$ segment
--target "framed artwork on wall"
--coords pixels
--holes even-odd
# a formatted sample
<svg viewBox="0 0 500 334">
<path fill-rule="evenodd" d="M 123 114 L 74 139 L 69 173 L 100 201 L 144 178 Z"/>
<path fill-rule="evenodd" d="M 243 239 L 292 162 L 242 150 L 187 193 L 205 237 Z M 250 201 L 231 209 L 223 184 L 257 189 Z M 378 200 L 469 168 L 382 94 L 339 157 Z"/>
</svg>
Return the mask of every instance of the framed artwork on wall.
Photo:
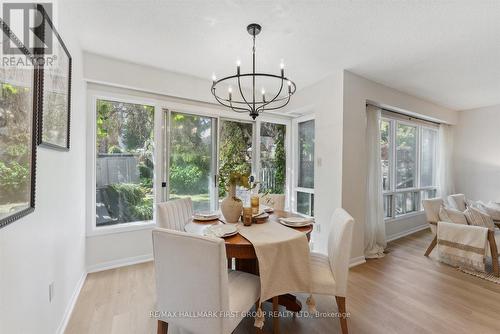
<svg viewBox="0 0 500 334">
<path fill-rule="evenodd" d="M 36 175 L 37 119 L 38 109 L 37 100 L 38 88 L 35 74 L 37 70 L 34 65 L 33 57 L 25 46 L 12 32 L 6 23 L 0 18 L 3 42 L 15 47 L 16 54 L 9 57 L 13 62 L 0 67 L 0 228 L 34 211 L 35 205 L 35 183 Z"/>
<path fill-rule="evenodd" d="M 38 121 L 38 144 L 45 147 L 61 150 L 69 150 L 70 146 L 70 120 L 71 98 L 71 82 L 72 60 L 71 56 L 62 39 L 56 30 L 49 16 L 42 5 L 37 5 L 38 12 L 42 15 L 42 22 L 37 29 L 44 29 L 37 32 L 40 36 L 45 36 L 52 35 L 46 40 L 50 41 L 50 50 L 45 52 L 42 56 L 45 60 L 39 70 L 39 75 L 38 79 L 41 93 L 39 97 L 39 102 L 40 107 Z"/>
</svg>

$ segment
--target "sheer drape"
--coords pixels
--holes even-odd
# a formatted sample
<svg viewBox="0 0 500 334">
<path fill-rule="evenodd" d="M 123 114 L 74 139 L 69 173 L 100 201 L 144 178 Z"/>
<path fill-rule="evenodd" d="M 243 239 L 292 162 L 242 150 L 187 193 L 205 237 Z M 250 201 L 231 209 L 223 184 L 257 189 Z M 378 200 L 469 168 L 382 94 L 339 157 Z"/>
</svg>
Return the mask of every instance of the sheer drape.
<svg viewBox="0 0 500 334">
<path fill-rule="evenodd" d="M 441 124 L 439 128 L 439 155 L 437 165 L 437 174 L 438 192 L 438 196 L 442 198 L 447 198 L 447 196 L 455 193 L 453 178 L 453 168 L 452 164 L 453 144 L 453 135 L 452 126 L 445 124 Z"/>
<path fill-rule="evenodd" d="M 386 245 L 386 240 L 384 216 L 383 206 L 382 183 L 381 158 L 381 149 L 380 145 L 381 139 L 380 129 L 381 115 L 381 109 L 370 105 L 367 108 L 367 129 L 366 133 L 367 147 L 367 156 L 368 160 L 367 167 L 367 185 L 366 190 L 367 194 L 366 201 L 365 234 L 365 258 L 375 258 L 384 256 L 383 252 Z"/>
</svg>

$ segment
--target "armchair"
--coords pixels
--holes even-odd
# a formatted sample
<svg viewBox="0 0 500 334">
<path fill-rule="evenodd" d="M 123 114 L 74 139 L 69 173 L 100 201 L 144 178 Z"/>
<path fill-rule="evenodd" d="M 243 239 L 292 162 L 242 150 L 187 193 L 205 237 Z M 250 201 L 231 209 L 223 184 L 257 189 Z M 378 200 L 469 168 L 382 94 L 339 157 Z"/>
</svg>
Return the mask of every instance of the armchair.
<svg viewBox="0 0 500 334">
<path fill-rule="evenodd" d="M 435 247 L 437 243 L 437 224 L 439 220 L 439 211 L 444 202 L 441 198 L 435 198 L 433 199 L 423 200 L 422 202 L 426 216 L 428 222 L 434 235 L 434 237 L 431 243 L 427 249 L 424 255 L 429 256 L 432 251 Z M 488 230 L 488 242 L 489 246 L 487 250 L 487 255 L 491 256 L 492 262 L 493 274 L 498 277 L 500 277 L 499 254 L 499 250 L 497 246 L 500 242 L 500 230 L 497 229 L 493 230 Z M 468 225 L 463 225 L 464 229 L 468 229 Z"/>
</svg>

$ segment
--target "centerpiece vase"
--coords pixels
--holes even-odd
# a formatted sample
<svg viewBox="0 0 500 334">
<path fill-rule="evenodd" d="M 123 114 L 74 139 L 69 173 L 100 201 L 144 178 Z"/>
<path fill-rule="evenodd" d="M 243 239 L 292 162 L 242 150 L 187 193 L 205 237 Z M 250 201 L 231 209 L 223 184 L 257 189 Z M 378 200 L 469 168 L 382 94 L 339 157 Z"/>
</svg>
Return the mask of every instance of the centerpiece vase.
<svg viewBox="0 0 500 334">
<path fill-rule="evenodd" d="M 228 191 L 227 195 L 221 203 L 221 211 L 227 223 L 237 223 L 239 220 L 242 212 L 243 204 L 240 199 L 236 197 L 236 185 L 230 185 Z"/>
</svg>

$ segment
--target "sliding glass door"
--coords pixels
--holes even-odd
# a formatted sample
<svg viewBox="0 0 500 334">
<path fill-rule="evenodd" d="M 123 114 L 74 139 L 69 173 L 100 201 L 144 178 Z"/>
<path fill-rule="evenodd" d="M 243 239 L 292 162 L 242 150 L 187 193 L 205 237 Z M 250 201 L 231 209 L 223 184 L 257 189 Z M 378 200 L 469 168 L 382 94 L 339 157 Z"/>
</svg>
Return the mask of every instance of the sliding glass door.
<svg viewBox="0 0 500 334">
<path fill-rule="evenodd" d="M 165 110 L 165 147 L 163 151 L 165 162 L 164 177 L 162 181 L 164 200 L 191 197 L 195 211 L 204 211 L 217 210 L 219 206 L 219 200 L 226 196 L 226 178 L 231 172 L 252 173 L 260 183 L 261 192 L 286 193 L 286 124 L 262 121 L 256 122 L 241 120 L 220 118 L 182 112 L 170 111 Z M 243 198 L 248 195 L 246 191 L 238 190 L 238 195 Z"/>
<path fill-rule="evenodd" d="M 168 138 L 168 183 L 167 187 L 168 199 L 192 197 L 194 211 L 207 211 L 216 209 L 216 186 L 215 182 L 216 168 L 216 119 L 209 117 L 177 112 L 170 112 L 168 121 L 170 130 Z"/>
</svg>

